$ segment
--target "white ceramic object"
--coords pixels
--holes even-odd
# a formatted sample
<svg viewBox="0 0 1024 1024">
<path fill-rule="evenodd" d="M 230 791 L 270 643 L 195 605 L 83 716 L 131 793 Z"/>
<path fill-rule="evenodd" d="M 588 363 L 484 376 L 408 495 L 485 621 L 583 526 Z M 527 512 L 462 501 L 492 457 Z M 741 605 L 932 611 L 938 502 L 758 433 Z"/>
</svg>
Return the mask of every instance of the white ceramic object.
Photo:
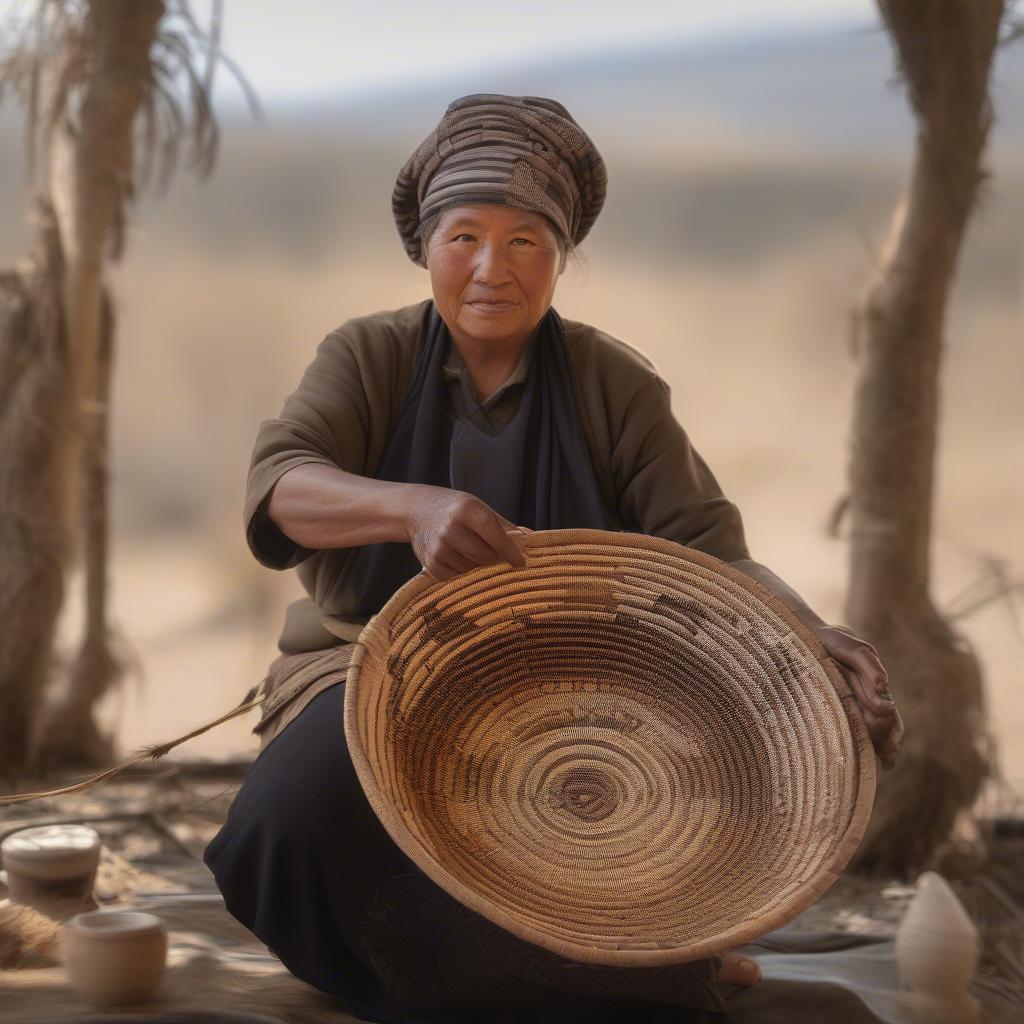
<svg viewBox="0 0 1024 1024">
<path fill-rule="evenodd" d="M 153 914 L 130 910 L 110 911 L 85 912 L 72 917 L 62 928 L 61 945 L 69 980 L 77 995 L 87 1002 L 102 1005 L 144 1002 L 155 994 L 163 977 L 168 945 L 167 930 L 162 921 Z"/>
<path fill-rule="evenodd" d="M 977 1000 L 965 993 L 954 996 L 935 996 L 922 993 L 910 993 L 906 996 L 907 1008 L 916 1024 L 977 1024 L 980 1020 L 980 1008 Z"/>
<path fill-rule="evenodd" d="M 100 858 L 101 839 L 96 831 L 84 825 L 65 824 L 32 827 L 19 830 L 6 837 L 0 845 L 0 857 L 7 874 L 7 883 L 11 899 L 17 902 L 28 901 L 41 892 L 84 899 L 91 895 Z"/>
<path fill-rule="evenodd" d="M 978 1019 L 978 1005 L 968 992 L 978 961 L 978 932 L 963 906 L 944 878 L 935 872 L 925 872 L 919 877 L 915 894 L 899 926 L 895 946 L 900 985 L 910 993 L 923 1024 L 971 1024 Z"/>
</svg>

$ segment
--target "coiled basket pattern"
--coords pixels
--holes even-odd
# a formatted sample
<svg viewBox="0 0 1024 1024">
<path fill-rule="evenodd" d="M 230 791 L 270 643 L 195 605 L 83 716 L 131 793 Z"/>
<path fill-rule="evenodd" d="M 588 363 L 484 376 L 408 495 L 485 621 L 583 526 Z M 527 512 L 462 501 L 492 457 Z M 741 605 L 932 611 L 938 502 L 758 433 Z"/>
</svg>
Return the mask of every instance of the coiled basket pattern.
<svg viewBox="0 0 1024 1024">
<path fill-rule="evenodd" d="M 423 572 L 403 586 L 364 628 L 348 671 L 343 727 L 365 795 L 393 839 L 433 880 L 463 903 L 520 937 L 577 962 L 638 966 L 687 962 L 733 948 L 791 920 L 831 885 L 863 837 L 873 798 L 876 776 L 870 739 L 847 683 L 810 630 L 776 596 L 729 564 L 671 541 L 636 533 L 570 529 L 525 533 L 526 567 L 495 563 L 440 582 Z"/>
</svg>

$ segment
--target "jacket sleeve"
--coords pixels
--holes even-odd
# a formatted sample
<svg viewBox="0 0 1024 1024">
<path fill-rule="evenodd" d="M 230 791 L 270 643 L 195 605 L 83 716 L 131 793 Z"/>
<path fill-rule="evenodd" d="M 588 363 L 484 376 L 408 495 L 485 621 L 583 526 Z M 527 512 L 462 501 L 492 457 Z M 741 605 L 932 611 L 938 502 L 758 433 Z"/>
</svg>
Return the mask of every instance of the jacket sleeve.
<svg viewBox="0 0 1024 1024">
<path fill-rule="evenodd" d="M 739 508 L 726 498 L 713 474 L 691 443 L 687 434 L 672 412 L 670 386 L 657 374 L 640 387 L 629 402 L 612 455 L 611 466 L 622 522 L 644 533 L 669 539 L 728 561 L 750 557 Z"/>
<path fill-rule="evenodd" d="M 247 543 L 258 562 L 272 569 L 286 569 L 301 563 L 313 552 L 297 544 L 284 535 L 266 514 L 272 490 L 284 472 L 309 462 L 335 466 L 354 473 L 364 473 L 371 410 L 359 360 L 347 340 L 344 325 L 324 337 L 311 364 L 306 369 L 296 390 L 287 398 L 279 416 L 260 424 L 250 462 L 246 485 L 243 514 Z"/>
</svg>

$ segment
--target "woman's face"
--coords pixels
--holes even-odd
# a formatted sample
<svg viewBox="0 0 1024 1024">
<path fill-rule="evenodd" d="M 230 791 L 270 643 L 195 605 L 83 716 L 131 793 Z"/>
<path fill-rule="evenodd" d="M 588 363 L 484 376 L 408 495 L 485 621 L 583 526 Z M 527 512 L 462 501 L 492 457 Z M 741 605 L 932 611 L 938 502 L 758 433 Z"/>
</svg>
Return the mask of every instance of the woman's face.
<svg viewBox="0 0 1024 1024">
<path fill-rule="evenodd" d="M 448 208 L 442 214 L 428 242 L 426 257 L 435 304 L 456 341 L 508 346 L 527 340 L 549 307 L 563 263 L 556 234 L 543 215 L 494 204 L 475 204 Z"/>
</svg>

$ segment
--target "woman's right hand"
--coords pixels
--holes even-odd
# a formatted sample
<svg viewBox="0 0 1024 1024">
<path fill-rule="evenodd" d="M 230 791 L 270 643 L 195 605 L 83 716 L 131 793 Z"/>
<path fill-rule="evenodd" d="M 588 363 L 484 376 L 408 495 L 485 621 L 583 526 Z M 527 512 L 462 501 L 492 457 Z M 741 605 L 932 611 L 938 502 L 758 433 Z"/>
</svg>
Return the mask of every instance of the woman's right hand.
<svg viewBox="0 0 1024 1024">
<path fill-rule="evenodd" d="M 434 485 L 410 485 L 411 494 L 406 515 L 406 525 L 409 542 L 423 567 L 437 580 L 447 579 L 482 565 L 504 562 L 517 566 L 525 566 L 525 557 L 514 537 L 530 529 L 512 524 L 480 499 L 469 493 Z"/>
</svg>

